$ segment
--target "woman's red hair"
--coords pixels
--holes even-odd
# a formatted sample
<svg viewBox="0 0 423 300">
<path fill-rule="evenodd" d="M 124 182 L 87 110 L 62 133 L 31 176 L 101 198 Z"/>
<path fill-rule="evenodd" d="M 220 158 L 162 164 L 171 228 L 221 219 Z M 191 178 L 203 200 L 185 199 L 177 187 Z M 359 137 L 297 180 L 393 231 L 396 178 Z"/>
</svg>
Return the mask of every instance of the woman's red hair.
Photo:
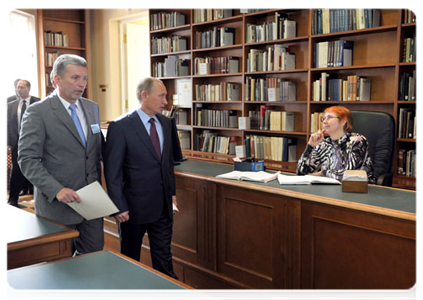
<svg viewBox="0 0 423 300">
<path fill-rule="evenodd" d="M 334 113 L 338 116 L 340 121 L 346 120 L 346 123 L 344 127 L 344 131 L 347 132 L 351 133 L 353 129 L 352 118 L 352 116 L 350 110 L 344 107 L 340 106 L 332 106 L 326 109 L 325 109 L 324 113 Z"/>
</svg>

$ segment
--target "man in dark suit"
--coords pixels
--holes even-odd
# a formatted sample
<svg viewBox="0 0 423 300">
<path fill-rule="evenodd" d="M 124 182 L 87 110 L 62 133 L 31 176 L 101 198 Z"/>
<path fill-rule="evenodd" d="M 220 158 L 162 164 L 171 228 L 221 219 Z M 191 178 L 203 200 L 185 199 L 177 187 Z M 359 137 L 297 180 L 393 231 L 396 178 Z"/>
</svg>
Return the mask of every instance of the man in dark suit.
<svg viewBox="0 0 423 300">
<path fill-rule="evenodd" d="M 7 98 L 7 103 L 11 102 L 18 99 L 18 97 L 17 86 L 19 82 L 22 79 L 17 79 L 14 81 L 15 95 L 13 95 Z"/>
<path fill-rule="evenodd" d="M 9 205 L 18 206 L 18 199 L 20 194 L 32 193 L 33 187 L 32 185 L 23 175 L 17 161 L 18 153 L 18 146 L 19 132 L 21 125 L 21 121 L 27 107 L 40 99 L 36 97 L 30 96 L 31 83 L 26 80 L 20 80 L 16 87 L 18 99 L 8 103 L 7 120 L 7 144 L 10 149 L 12 160 L 12 168 L 9 183 Z"/>
<path fill-rule="evenodd" d="M 111 123 L 108 128 L 106 149 L 104 154 L 105 176 L 109 195 L 119 209 L 119 213 L 114 216 L 118 222 L 120 238 L 121 253 L 139 261 L 143 235 L 148 232 L 153 268 L 176 279 L 173 269 L 171 250 L 171 244 L 173 220 L 173 212 L 172 203 L 176 205 L 174 166 L 175 153 L 178 153 L 179 143 L 175 143 L 176 127 L 174 122 L 161 114 L 167 103 L 166 99 L 167 93 L 166 88 L 160 80 L 153 78 L 147 78 L 140 82 L 137 88 L 137 96 L 141 104 L 141 108 L 126 116 Z"/>
<path fill-rule="evenodd" d="M 87 64 L 85 59 L 76 55 L 65 54 L 58 57 L 53 66 L 51 77 L 56 90 L 46 98 L 30 106 L 23 117 L 21 133 L 19 140 L 18 162 L 24 175 L 34 184 L 35 212 L 37 216 L 44 217 L 58 223 L 66 225 L 79 231 L 79 236 L 73 240 L 72 249 L 76 255 L 102 250 L 104 243 L 103 218 L 87 220 L 69 206 L 69 202 L 82 202 L 76 191 L 96 181 L 101 182 L 101 150 L 102 140 L 100 124 L 99 106 L 94 102 L 83 97 L 87 82 Z"/>
</svg>

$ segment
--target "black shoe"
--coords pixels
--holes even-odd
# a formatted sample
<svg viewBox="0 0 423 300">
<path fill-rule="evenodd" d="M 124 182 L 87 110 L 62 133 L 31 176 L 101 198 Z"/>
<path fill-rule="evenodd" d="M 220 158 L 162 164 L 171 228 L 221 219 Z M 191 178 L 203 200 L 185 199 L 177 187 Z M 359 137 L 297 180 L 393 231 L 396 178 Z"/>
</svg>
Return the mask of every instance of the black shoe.
<svg viewBox="0 0 423 300">
<path fill-rule="evenodd" d="M 18 201 L 17 199 L 9 199 L 8 204 L 12 206 L 14 206 L 19 208 Z"/>
<path fill-rule="evenodd" d="M 24 190 L 26 191 L 22 190 L 21 190 L 19 194 L 19 196 L 23 196 L 28 194 L 28 191 Z"/>
<path fill-rule="evenodd" d="M 33 189 L 29 189 L 29 190 L 28 194 L 31 195 L 33 195 L 34 194 Z"/>
</svg>

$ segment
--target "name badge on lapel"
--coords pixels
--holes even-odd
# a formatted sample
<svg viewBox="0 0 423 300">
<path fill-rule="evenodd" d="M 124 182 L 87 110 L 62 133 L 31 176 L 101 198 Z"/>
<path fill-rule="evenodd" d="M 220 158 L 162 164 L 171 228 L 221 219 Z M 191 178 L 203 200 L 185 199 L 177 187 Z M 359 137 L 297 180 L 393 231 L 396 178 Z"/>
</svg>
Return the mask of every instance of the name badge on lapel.
<svg viewBox="0 0 423 300">
<path fill-rule="evenodd" d="M 92 134 L 96 134 L 100 132 L 100 128 L 98 124 L 92 124 L 91 126 Z"/>
</svg>

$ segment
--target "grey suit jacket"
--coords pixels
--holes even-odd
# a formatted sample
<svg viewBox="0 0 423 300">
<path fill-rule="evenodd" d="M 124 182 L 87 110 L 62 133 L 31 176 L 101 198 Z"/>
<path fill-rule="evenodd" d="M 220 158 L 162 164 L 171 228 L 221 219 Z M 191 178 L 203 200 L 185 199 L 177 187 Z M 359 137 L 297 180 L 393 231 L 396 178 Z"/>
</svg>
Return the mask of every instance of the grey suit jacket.
<svg viewBox="0 0 423 300">
<path fill-rule="evenodd" d="M 84 218 L 67 205 L 58 201 L 55 197 L 60 190 L 65 187 L 77 190 L 95 181 L 101 181 L 101 149 L 102 139 L 100 128 L 99 108 L 96 103 L 84 98 L 78 100 L 84 112 L 88 127 L 87 140 L 87 147 L 85 148 L 79 135 L 75 124 L 55 93 L 43 100 L 29 106 L 22 120 L 20 136 L 18 144 L 18 162 L 24 175 L 34 186 L 35 208 L 36 214 L 62 224 L 69 225 L 80 223 Z"/>
<path fill-rule="evenodd" d="M 19 104 L 19 100 L 17 99 L 7 104 L 9 105 L 8 106 L 7 115 L 7 145 L 13 148 L 17 146 L 17 142 L 19 137 L 18 120 L 18 115 L 17 113 Z M 29 105 L 30 105 L 40 100 L 39 98 L 31 96 Z"/>
</svg>

